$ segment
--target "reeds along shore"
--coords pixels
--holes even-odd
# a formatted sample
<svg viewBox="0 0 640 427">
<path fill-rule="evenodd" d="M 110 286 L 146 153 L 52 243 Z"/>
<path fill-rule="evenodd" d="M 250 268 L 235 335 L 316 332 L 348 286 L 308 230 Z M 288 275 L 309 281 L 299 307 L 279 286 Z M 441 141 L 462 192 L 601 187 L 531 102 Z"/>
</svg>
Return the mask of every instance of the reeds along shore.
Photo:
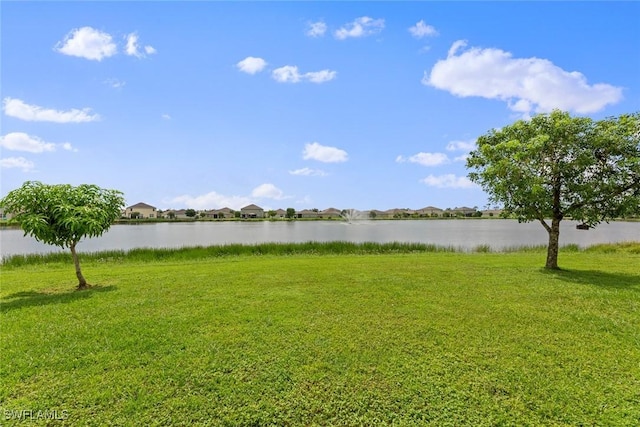
<svg viewBox="0 0 640 427">
<path fill-rule="evenodd" d="M 386 243 L 365 242 L 357 243 L 342 241 L 323 242 L 311 241 L 302 243 L 263 243 L 250 245 L 238 244 L 173 248 L 143 248 L 128 250 L 115 250 L 81 253 L 82 262 L 105 262 L 183 260 L 236 256 L 253 256 L 262 255 L 281 256 L 304 255 L 375 254 L 424 253 L 446 252 L 455 253 L 469 252 L 473 253 L 543 252 L 547 250 L 545 245 L 530 246 L 521 246 L 495 251 L 488 245 L 480 245 L 470 250 L 449 246 L 430 244 L 396 242 Z M 71 253 L 62 250 L 58 252 L 41 254 L 15 255 L 4 258 L 0 263 L 4 268 L 47 263 L 72 263 Z M 560 251 L 567 252 L 602 252 L 606 253 L 619 252 L 640 254 L 640 241 L 609 244 L 599 244 L 583 248 L 573 244 L 562 246 Z"/>
</svg>

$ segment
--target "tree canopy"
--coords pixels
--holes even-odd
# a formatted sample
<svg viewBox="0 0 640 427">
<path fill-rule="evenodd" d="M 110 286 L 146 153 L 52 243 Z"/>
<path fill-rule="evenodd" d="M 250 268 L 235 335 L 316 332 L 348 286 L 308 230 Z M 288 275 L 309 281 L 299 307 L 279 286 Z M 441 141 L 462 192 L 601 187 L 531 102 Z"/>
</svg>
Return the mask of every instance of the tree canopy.
<svg viewBox="0 0 640 427">
<path fill-rule="evenodd" d="M 95 185 L 86 184 L 75 187 L 67 184 L 49 185 L 34 181 L 27 181 L 19 188 L 10 192 L 0 201 L 0 205 L 8 212 L 12 213 L 25 233 L 44 243 L 70 249 L 73 256 L 80 288 L 86 287 L 87 283 L 82 274 L 75 249 L 78 242 L 85 237 L 96 237 L 102 235 L 121 214 L 124 203 L 122 192 L 114 190 L 103 189 Z"/>
<path fill-rule="evenodd" d="M 557 268 L 559 230 L 560 220 L 570 217 L 590 228 L 606 220 L 640 213 L 640 113 L 626 114 L 597 121 L 586 117 L 572 117 L 569 113 L 556 110 L 550 113 L 537 115 L 529 120 L 520 120 L 501 129 L 495 129 L 478 138 L 476 148 L 468 157 L 469 178 L 480 185 L 488 193 L 490 202 L 501 205 L 505 214 L 515 215 L 519 221 L 539 220 L 549 234 L 549 242 L 546 267 Z"/>
</svg>

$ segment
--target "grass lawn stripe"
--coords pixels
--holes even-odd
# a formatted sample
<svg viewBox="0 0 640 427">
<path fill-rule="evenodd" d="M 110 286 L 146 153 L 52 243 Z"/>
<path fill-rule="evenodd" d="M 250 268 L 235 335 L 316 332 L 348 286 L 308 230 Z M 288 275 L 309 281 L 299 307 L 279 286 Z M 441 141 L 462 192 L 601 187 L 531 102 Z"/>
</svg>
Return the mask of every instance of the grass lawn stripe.
<svg viewBox="0 0 640 427">
<path fill-rule="evenodd" d="M 189 423 L 219 425 L 354 425 L 389 424 L 412 425 L 430 422 L 439 425 L 636 425 L 640 420 L 640 254 L 632 244 L 622 250 L 570 250 L 560 253 L 561 272 L 541 270 L 545 252 L 481 253 L 431 252 L 427 253 L 255 256 L 236 256 L 190 259 L 87 261 L 83 265 L 88 281 L 99 286 L 83 292 L 73 291 L 73 266 L 55 262 L 2 267 L 0 298 L 0 399 L 2 410 L 66 410 L 68 424 L 107 425 L 183 425 Z"/>
</svg>

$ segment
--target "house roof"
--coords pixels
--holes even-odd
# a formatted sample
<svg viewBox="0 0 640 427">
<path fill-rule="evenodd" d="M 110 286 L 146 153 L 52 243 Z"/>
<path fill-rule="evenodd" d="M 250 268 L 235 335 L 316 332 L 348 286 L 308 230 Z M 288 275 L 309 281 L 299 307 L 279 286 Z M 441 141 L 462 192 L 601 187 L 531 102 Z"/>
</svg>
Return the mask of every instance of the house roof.
<svg viewBox="0 0 640 427">
<path fill-rule="evenodd" d="M 231 213 L 231 209 L 227 207 L 219 209 L 212 209 L 205 212 L 209 214 L 220 213 Z"/>
<path fill-rule="evenodd" d="M 388 214 L 404 213 L 408 213 L 410 214 L 415 212 L 414 210 L 403 208 L 393 208 L 395 209 L 391 209 L 384 211 L 384 212 Z"/>
<path fill-rule="evenodd" d="M 329 208 L 322 211 L 320 212 L 323 214 L 335 214 L 340 215 L 341 213 L 341 211 L 335 208 Z"/>
<path fill-rule="evenodd" d="M 136 204 L 128 207 L 125 209 L 156 209 L 155 207 L 142 202 L 140 202 Z"/>
<path fill-rule="evenodd" d="M 249 204 L 251 205 L 246 206 L 240 209 L 243 210 L 262 210 L 264 209 L 254 204 Z"/>
</svg>

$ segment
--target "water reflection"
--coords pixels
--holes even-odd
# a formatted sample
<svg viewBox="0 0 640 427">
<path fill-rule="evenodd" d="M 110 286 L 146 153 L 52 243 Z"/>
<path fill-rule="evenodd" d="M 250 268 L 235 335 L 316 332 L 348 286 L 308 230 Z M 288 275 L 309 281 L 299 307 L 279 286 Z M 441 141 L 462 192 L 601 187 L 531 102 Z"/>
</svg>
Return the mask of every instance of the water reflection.
<svg viewBox="0 0 640 427">
<path fill-rule="evenodd" d="M 272 242 L 340 241 L 360 242 L 410 242 L 452 246 L 467 250 L 482 245 L 487 245 L 496 250 L 517 246 L 534 245 L 543 245 L 547 243 L 547 233 L 538 222 L 520 224 L 514 220 L 472 220 L 360 220 L 349 223 L 342 221 L 276 221 L 157 223 L 145 224 L 115 225 L 103 236 L 82 241 L 78 246 L 80 251 L 88 252 L 145 247 L 160 248 L 164 247 L 203 246 L 237 243 L 248 244 Z M 640 222 L 612 222 L 587 231 L 576 230 L 576 222 L 563 221 L 561 228 L 561 245 L 572 244 L 587 246 L 594 244 L 627 241 L 640 241 Z M 29 237 L 24 237 L 20 229 L 0 229 L 0 255 L 5 256 L 17 254 L 59 252 L 59 248 L 42 244 Z"/>
</svg>

